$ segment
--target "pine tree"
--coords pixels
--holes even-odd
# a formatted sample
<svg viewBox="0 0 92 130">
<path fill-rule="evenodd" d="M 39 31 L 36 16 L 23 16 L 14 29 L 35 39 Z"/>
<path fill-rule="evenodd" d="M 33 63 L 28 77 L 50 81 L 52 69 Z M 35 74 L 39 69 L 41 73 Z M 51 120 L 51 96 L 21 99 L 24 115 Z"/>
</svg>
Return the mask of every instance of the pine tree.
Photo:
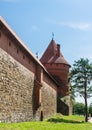
<svg viewBox="0 0 92 130">
<path fill-rule="evenodd" d="M 87 98 L 88 98 L 92 96 L 92 85 L 91 87 L 92 83 L 91 85 L 92 79 L 92 64 L 88 62 L 90 61 L 87 59 L 82 58 L 79 60 L 74 62 L 71 72 L 71 78 L 72 84 L 76 92 L 80 94 L 80 97 L 81 95 L 84 99 L 85 103 L 85 122 L 89 121 L 88 120 L 88 111 Z"/>
</svg>

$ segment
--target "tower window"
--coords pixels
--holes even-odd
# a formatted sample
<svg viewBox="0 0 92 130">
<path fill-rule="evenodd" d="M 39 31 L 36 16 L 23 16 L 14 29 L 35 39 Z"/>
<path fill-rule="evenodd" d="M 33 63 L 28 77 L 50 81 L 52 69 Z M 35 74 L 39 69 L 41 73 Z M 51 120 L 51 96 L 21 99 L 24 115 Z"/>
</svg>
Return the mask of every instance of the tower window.
<svg viewBox="0 0 92 130">
<path fill-rule="evenodd" d="M 1 37 L 1 31 L 0 33 L 0 39 Z"/>
<path fill-rule="evenodd" d="M 11 42 L 9 40 L 9 46 L 11 46 Z"/>
<path fill-rule="evenodd" d="M 17 48 L 17 53 L 18 55 L 19 51 Z"/>
<path fill-rule="evenodd" d="M 23 54 L 23 59 L 25 59 L 25 56 Z"/>
</svg>

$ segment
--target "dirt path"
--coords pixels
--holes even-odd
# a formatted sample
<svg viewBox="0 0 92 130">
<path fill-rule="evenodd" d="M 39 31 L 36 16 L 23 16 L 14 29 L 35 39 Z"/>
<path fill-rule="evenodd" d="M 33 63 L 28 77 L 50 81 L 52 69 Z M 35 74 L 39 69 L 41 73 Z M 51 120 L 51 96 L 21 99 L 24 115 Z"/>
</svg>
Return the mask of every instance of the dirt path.
<svg viewBox="0 0 92 130">
<path fill-rule="evenodd" d="M 88 120 L 88 122 L 92 123 L 92 117 L 89 117 Z"/>
</svg>

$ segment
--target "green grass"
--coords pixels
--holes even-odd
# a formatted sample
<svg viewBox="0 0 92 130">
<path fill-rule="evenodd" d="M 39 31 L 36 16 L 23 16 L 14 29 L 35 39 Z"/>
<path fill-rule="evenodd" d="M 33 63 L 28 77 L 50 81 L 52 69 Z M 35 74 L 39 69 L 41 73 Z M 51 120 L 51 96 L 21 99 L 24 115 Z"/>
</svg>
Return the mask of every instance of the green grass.
<svg viewBox="0 0 92 130">
<path fill-rule="evenodd" d="M 57 115 L 53 117 L 42 122 L 30 122 L 14 123 L 11 124 L 7 123 L 0 123 L 0 130 L 92 130 L 92 124 L 90 123 L 85 123 L 84 121 L 84 117 L 80 116 L 63 116 L 59 114 L 57 114 Z"/>
</svg>

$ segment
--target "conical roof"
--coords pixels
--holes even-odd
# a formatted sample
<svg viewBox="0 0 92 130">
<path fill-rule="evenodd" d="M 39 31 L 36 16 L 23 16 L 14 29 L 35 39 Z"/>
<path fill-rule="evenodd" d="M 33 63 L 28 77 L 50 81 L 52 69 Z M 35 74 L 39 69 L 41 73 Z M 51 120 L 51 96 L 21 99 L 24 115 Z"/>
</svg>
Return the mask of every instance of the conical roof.
<svg viewBox="0 0 92 130">
<path fill-rule="evenodd" d="M 48 63 L 59 63 L 66 64 L 70 66 L 68 62 L 66 61 L 64 57 L 60 51 L 60 45 L 55 43 L 56 42 L 52 39 L 49 45 L 46 50 L 42 56 L 40 60 L 43 64 Z"/>
</svg>

